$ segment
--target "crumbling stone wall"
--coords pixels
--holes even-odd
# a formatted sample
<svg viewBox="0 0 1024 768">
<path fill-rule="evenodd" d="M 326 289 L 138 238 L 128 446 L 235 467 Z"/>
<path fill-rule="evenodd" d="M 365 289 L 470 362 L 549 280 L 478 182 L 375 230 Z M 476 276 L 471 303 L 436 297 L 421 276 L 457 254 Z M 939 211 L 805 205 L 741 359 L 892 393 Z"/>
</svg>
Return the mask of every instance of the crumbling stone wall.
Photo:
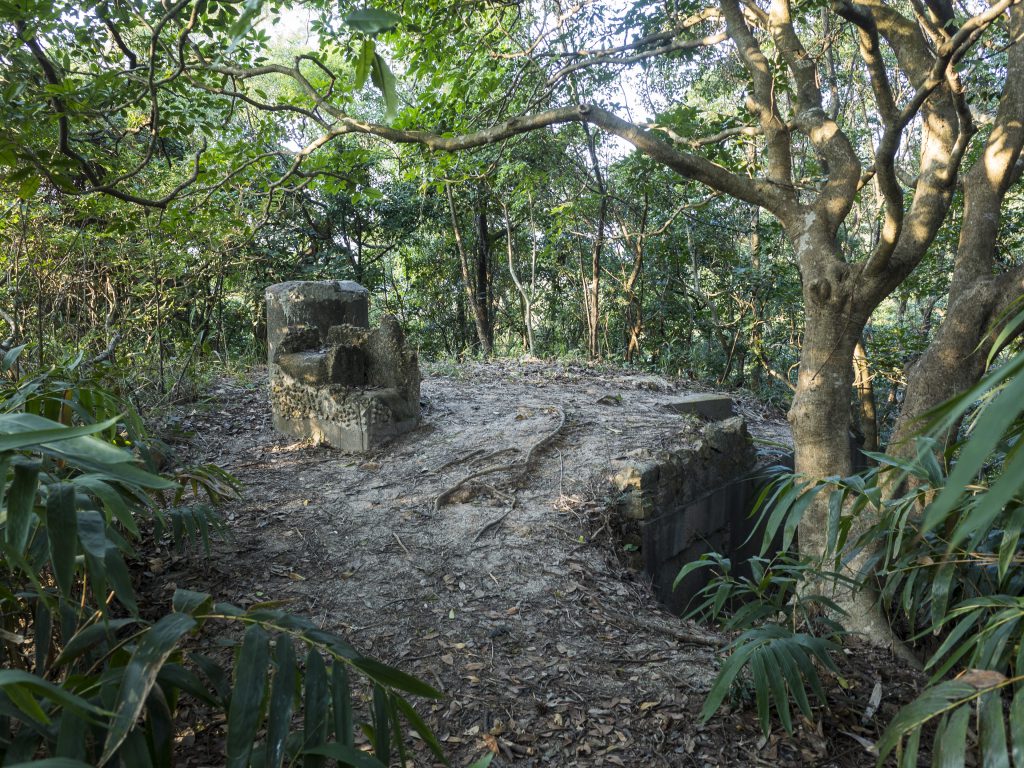
<svg viewBox="0 0 1024 768">
<path fill-rule="evenodd" d="M 728 416 L 733 410 L 726 397 L 713 404 L 708 396 L 667 404 L 666 409 L 684 415 L 676 441 L 662 450 L 639 449 L 614 461 L 610 478 L 613 488 L 619 492 L 620 536 L 634 553 L 632 565 L 650 576 L 657 599 L 675 612 L 683 612 L 694 595 L 706 584 L 710 573 L 703 569 L 690 574 L 674 591 L 671 585 L 682 566 L 713 550 L 743 562 L 756 552 L 761 540 L 751 536 L 753 523 L 747 516 L 757 483 L 757 454 L 742 417 Z"/>
<path fill-rule="evenodd" d="M 416 352 L 408 347 L 396 318 L 385 316 L 377 329 L 368 328 L 368 290 L 356 283 L 348 281 L 306 282 L 292 281 L 267 288 L 268 352 L 271 402 L 275 429 L 299 439 L 309 438 L 349 452 L 366 451 L 392 437 L 415 428 L 419 417 L 420 376 Z"/>
</svg>

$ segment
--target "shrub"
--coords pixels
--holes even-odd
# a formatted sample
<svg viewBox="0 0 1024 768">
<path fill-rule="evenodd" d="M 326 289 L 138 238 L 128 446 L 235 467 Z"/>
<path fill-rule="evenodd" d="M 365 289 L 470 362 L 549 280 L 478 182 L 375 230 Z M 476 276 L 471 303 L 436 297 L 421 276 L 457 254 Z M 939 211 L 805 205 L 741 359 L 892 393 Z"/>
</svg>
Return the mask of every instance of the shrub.
<svg viewBox="0 0 1024 768">
<path fill-rule="evenodd" d="M 186 541 L 206 542 L 217 518 L 200 498 L 215 501 L 234 492 L 234 480 L 217 468 L 197 467 L 162 476 L 143 468 L 147 451 L 141 422 L 119 398 L 92 382 L 50 372 L 14 382 L 10 379 L 17 349 L 5 357 L 0 375 L 6 374 L 0 398 L 0 763 L 8 766 L 36 760 L 48 766 L 170 766 L 173 762 L 176 707 L 182 695 L 192 697 L 226 721 L 225 763 L 229 766 L 278 766 L 301 759 L 303 765 L 387 766 L 394 755 L 405 765 L 403 728 L 411 727 L 441 762 L 442 749 L 406 696 L 437 698 L 440 694 L 423 682 L 357 652 L 342 638 L 272 604 L 254 605 L 245 610 L 188 590 L 175 591 L 169 610 L 149 620 L 134 591 L 129 565 L 147 528 Z M 356 728 L 366 735 L 368 750 L 355 746 Z M 369 704 L 362 708 L 358 691 L 369 690 Z M 212 637 L 220 652 L 204 652 Z"/>
</svg>

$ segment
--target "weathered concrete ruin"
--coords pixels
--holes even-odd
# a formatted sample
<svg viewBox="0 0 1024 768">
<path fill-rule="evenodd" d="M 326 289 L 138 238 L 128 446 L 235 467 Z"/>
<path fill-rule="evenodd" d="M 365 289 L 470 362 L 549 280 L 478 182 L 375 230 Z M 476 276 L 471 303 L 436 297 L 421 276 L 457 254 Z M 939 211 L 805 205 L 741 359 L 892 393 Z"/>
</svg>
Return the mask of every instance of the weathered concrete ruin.
<svg viewBox="0 0 1024 768">
<path fill-rule="evenodd" d="M 761 540 L 748 513 L 758 482 L 758 457 L 743 418 L 734 415 L 731 399 L 717 395 L 695 395 L 666 404 L 664 408 L 694 422 L 679 433 L 678 444 L 667 444 L 663 450 L 639 449 L 614 461 L 610 478 L 613 488 L 619 492 L 620 529 L 624 542 L 636 551 L 633 566 L 648 573 L 658 600 L 675 612 L 683 612 L 711 576 L 706 568 L 689 574 L 673 591 L 672 584 L 681 567 L 708 552 L 718 551 L 739 564 L 758 554 Z"/>
<path fill-rule="evenodd" d="M 269 379 L 274 428 L 290 436 L 325 443 L 342 451 L 363 452 L 415 427 L 419 418 L 420 376 L 416 352 L 407 346 L 396 318 L 385 316 L 379 328 L 371 329 L 368 322 L 368 290 L 352 281 L 294 281 L 273 285 L 266 289 Z"/>
</svg>

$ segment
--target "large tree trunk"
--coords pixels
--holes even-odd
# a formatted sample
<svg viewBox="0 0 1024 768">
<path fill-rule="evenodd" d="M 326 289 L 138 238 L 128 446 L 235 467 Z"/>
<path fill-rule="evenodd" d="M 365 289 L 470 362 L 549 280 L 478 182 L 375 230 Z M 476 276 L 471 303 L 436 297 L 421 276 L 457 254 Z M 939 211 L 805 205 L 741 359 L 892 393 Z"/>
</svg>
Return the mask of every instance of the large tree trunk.
<svg viewBox="0 0 1024 768">
<path fill-rule="evenodd" d="M 854 376 L 853 357 L 867 318 L 849 311 L 849 296 L 823 302 L 804 286 L 808 309 L 798 382 L 789 417 L 795 445 L 795 470 L 804 479 L 820 480 L 833 475 L 848 475 L 852 469 L 850 442 L 851 409 L 850 405 Z M 855 592 L 839 587 L 836 593 L 828 595 L 846 612 L 843 622 L 847 629 L 891 650 L 909 663 L 918 664 L 913 655 L 896 636 L 880 609 L 875 592 L 867 587 Z M 824 492 L 819 494 L 803 516 L 798 531 L 800 553 L 812 556 L 829 555 L 827 545 L 828 497 Z M 854 577 L 862 566 L 861 557 L 847 564 L 847 573 Z M 851 534 L 851 541 L 871 522 L 863 519 Z"/>
<path fill-rule="evenodd" d="M 997 276 L 985 275 L 976 279 L 953 299 L 936 334 L 920 358 L 909 368 L 906 395 L 889 447 L 890 452 L 905 456 L 912 454 L 915 449 L 911 438 L 922 426 L 921 417 L 934 407 L 974 385 L 984 372 L 986 360 L 997 332 L 996 322 L 1009 304 L 1024 293 L 1024 271 L 1018 270 L 1013 273 Z M 956 439 L 951 433 L 946 439 Z"/>
<path fill-rule="evenodd" d="M 1009 10 L 1009 29 L 1013 43 L 1007 51 L 1008 75 L 999 104 L 993 128 L 980 155 L 963 179 L 964 209 L 946 315 L 933 341 L 909 372 L 906 396 L 892 441 L 893 450 L 905 455 L 914 450 L 909 438 L 915 429 L 920 416 L 943 401 L 974 384 L 983 373 L 985 360 L 995 337 L 993 323 L 1010 303 L 1024 293 L 1024 270 L 1019 269 L 994 277 L 1002 208 L 1007 191 L 1021 176 L 1020 160 L 1024 137 L 1024 45 L 1020 41 L 1024 35 L 1024 9 L 1016 5 Z"/>
<path fill-rule="evenodd" d="M 857 342 L 854 352 L 854 384 L 856 391 L 858 411 L 858 423 L 863 439 L 862 450 L 878 452 L 878 426 L 874 388 L 865 346 L 862 339 Z"/>
</svg>

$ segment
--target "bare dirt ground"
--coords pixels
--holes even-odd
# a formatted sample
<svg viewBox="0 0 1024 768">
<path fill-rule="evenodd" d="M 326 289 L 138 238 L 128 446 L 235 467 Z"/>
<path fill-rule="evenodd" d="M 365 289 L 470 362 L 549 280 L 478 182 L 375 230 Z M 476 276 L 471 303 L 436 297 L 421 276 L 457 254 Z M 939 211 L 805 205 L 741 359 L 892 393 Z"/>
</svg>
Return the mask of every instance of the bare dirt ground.
<svg viewBox="0 0 1024 768">
<path fill-rule="evenodd" d="M 654 377 L 572 365 L 494 363 L 468 364 L 423 380 L 423 426 L 368 456 L 354 457 L 280 437 L 271 428 L 263 378 L 217 384 L 205 405 L 184 408 L 167 426 L 195 461 L 214 462 L 236 475 L 244 485 L 244 497 L 223 507 L 230 533 L 207 561 L 159 557 L 150 576 L 151 590 L 200 589 L 240 605 L 276 599 L 347 637 L 360 650 L 415 674 L 445 693 L 441 702 L 421 702 L 419 708 L 458 767 L 491 749 L 495 766 L 872 766 L 866 747 L 916 686 L 913 676 L 869 651 L 856 651 L 847 659 L 844 684 L 831 687 L 830 705 L 817 722 L 802 721 L 794 735 L 761 736 L 753 713 L 738 707 L 700 725 L 698 715 L 727 638 L 661 611 L 642 576 L 626 567 L 621 544 L 609 532 L 607 472 L 612 459 L 638 447 L 658 447 L 680 428 L 681 417 L 664 412 L 662 402 L 692 387 Z M 762 413 L 752 401 L 739 400 L 753 435 L 775 442 L 788 439 L 785 424 Z M 458 481 L 495 462 L 510 465 L 450 494 Z M 873 719 L 861 721 L 876 682 L 882 685 L 883 703 Z M 431 765 L 425 750 L 416 750 L 416 765 Z M 210 764 L 198 748 L 191 765 Z M 528 471 L 516 468 L 529 457 Z"/>
</svg>

